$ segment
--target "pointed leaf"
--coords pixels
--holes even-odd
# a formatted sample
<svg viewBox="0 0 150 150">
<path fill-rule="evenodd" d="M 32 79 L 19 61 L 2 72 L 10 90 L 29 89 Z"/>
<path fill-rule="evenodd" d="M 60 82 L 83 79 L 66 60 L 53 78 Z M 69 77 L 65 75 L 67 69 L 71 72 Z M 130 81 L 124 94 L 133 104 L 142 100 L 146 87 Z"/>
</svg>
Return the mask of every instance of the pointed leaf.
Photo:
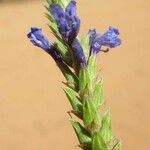
<svg viewBox="0 0 150 150">
<path fill-rule="evenodd" d="M 62 42 L 58 41 L 57 40 L 56 45 L 58 51 L 61 55 L 64 61 L 71 67 L 72 67 L 72 63 L 73 63 L 71 58 L 71 54 L 67 47 L 68 46 L 65 46 Z"/>
<path fill-rule="evenodd" d="M 82 104 L 78 97 L 76 96 L 76 92 L 73 90 L 69 88 L 65 88 L 64 91 L 71 105 L 74 112 L 82 118 L 83 112 Z"/>
<path fill-rule="evenodd" d="M 52 0 L 52 3 L 57 3 L 55 4 L 59 3 L 59 0 Z"/>
<path fill-rule="evenodd" d="M 45 13 L 46 18 L 51 22 L 54 22 L 54 18 L 49 14 L 51 13 Z"/>
<path fill-rule="evenodd" d="M 107 146 L 103 139 L 101 135 L 97 133 L 95 133 L 92 140 L 92 150 L 108 150 Z"/>
<path fill-rule="evenodd" d="M 98 108 L 103 105 L 104 101 L 103 94 L 103 82 L 102 81 L 103 80 L 99 81 L 96 83 L 95 88 L 93 94 L 93 100 L 95 104 L 96 108 Z"/>
<path fill-rule="evenodd" d="M 85 129 L 84 128 L 79 122 L 71 121 L 71 123 L 75 131 L 77 136 L 80 143 L 83 147 L 87 147 L 90 148 L 91 146 L 91 137 L 87 130 Z"/>
<path fill-rule="evenodd" d="M 49 14 L 49 7 L 46 5 L 44 5 L 45 8 L 48 12 Z"/>
<path fill-rule="evenodd" d="M 80 91 L 82 91 L 86 88 L 88 84 L 90 79 L 89 78 L 89 74 L 86 68 L 84 67 L 80 69 L 79 76 L 79 87 Z"/>
<path fill-rule="evenodd" d="M 84 54 L 86 58 L 87 61 L 89 56 L 90 51 L 89 53 L 90 48 L 89 41 L 89 36 L 90 35 L 86 34 L 81 41 L 82 42 L 80 42 L 84 52 Z"/>
<path fill-rule="evenodd" d="M 69 0 L 60 0 L 60 2 L 64 9 L 66 8 L 69 2 Z"/>
<path fill-rule="evenodd" d="M 52 3 L 52 0 L 46 0 L 47 3 L 50 4 Z"/>
<path fill-rule="evenodd" d="M 121 150 L 121 142 L 119 142 L 114 146 L 113 150 Z"/>
<path fill-rule="evenodd" d="M 97 111 L 95 106 L 91 100 L 87 98 L 88 99 L 84 100 L 83 109 L 83 119 L 85 127 L 91 131 L 92 132 L 98 131 L 99 129 L 100 122 L 99 115 Z"/>
<path fill-rule="evenodd" d="M 111 123 L 110 110 L 108 110 L 104 115 L 102 121 L 101 130 L 100 128 L 100 133 L 106 143 L 109 143 L 112 139 L 113 138 L 112 131 Z"/>
<path fill-rule="evenodd" d="M 95 78 L 96 72 L 96 57 L 97 59 L 96 55 L 91 55 L 88 60 L 88 64 L 87 69 L 88 67 L 89 74 L 91 81 Z"/>
<path fill-rule="evenodd" d="M 78 91 L 78 83 L 79 83 L 78 79 L 75 75 L 70 69 L 67 65 L 61 62 L 59 63 L 57 63 L 57 65 L 60 69 L 67 81 L 67 84 L 75 90 Z"/>
<path fill-rule="evenodd" d="M 57 25 L 54 21 L 54 23 L 51 23 L 49 26 L 52 31 L 54 34 L 54 35 L 58 35 L 56 36 L 60 35 L 57 27 Z"/>
</svg>

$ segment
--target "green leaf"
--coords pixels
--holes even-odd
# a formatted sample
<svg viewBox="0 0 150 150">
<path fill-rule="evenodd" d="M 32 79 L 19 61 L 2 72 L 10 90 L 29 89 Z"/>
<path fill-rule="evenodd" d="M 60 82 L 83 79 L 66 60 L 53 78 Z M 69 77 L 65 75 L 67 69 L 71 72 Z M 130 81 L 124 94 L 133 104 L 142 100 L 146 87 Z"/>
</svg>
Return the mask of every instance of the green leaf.
<svg viewBox="0 0 150 150">
<path fill-rule="evenodd" d="M 98 108 L 103 105 L 104 101 L 103 94 L 103 81 L 101 80 L 102 81 L 98 81 L 95 86 L 93 93 L 93 100 L 95 104 L 96 108 Z"/>
<path fill-rule="evenodd" d="M 69 0 L 46 0 L 48 4 L 55 3 L 55 4 L 59 4 L 65 9 L 67 6 L 69 2 Z"/>
<path fill-rule="evenodd" d="M 85 57 L 86 57 L 86 59 L 87 61 L 89 56 L 90 50 L 89 52 L 90 48 L 89 41 L 89 36 L 87 33 L 82 39 L 80 43 L 83 49 Z"/>
<path fill-rule="evenodd" d="M 54 18 L 49 14 L 51 13 L 45 13 L 46 18 L 51 22 L 53 23 L 54 22 Z"/>
<path fill-rule="evenodd" d="M 50 4 L 52 3 L 52 0 L 46 0 L 47 3 Z"/>
<path fill-rule="evenodd" d="M 112 139 L 113 137 L 112 132 L 111 121 L 110 110 L 108 110 L 104 115 L 103 117 L 101 126 L 100 133 L 106 143 L 109 143 Z"/>
<path fill-rule="evenodd" d="M 103 139 L 101 135 L 97 133 L 96 132 L 93 136 L 92 143 L 92 150 L 108 150 L 107 146 Z"/>
<path fill-rule="evenodd" d="M 99 131 L 100 125 L 100 121 L 99 114 L 97 112 L 95 105 L 94 106 L 92 99 L 91 101 L 90 97 L 87 97 L 85 101 L 84 99 L 83 108 L 83 119 L 85 127 L 90 131 L 91 131 L 91 134 L 97 131 Z"/>
<path fill-rule="evenodd" d="M 97 56 L 94 54 L 90 56 L 88 60 L 88 64 L 87 68 L 89 72 L 89 74 L 91 81 L 95 78 L 96 72 L 96 60 Z"/>
<path fill-rule="evenodd" d="M 69 0 L 59 0 L 64 9 L 66 8 L 69 2 Z"/>
<path fill-rule="evenodd" d="M 59 0 L 51 0 L 53 4 L 54 3 L 59 3 Z"/>
<path fill-rule="evenodd" d="M 71 121 L 71 123 L 75 131 L 77 136 L 80 143 L 83 147 L 87 147 L 90 148 L 91 147 L 91 143 L 92 143 L 91 137 L 87 130 L 85 129 L 84 128 L 79 122 Z"/>
<path fill-rule="evenodd" d="M 87 86 L 90 80 L 88 70 L 84 67 L 80 69 L 79 76 L 79 87 L 80 91 L 83 91 Z"/>
<path fill-rule="evenodd" d="M 48 26 L 51 30 L 53 34 L 59 41 L 63 43 L 64 42 L 62 38 L 61 37 L 61 36 L 58 30 L 57 24 L 54 22 L 50 24 L 48 24 Z M 64 44 L 65 44 L 66 43 L 64 43 Z"/>
<path fill-rule="evenodd" d="M 121 142 L 118 142 L 114 147 L 112 150 L 121 150 Z"/>
<path fill-rule="evenodd" d="M 75 115 L 76 113 L 78 117 L 79 115 L 81 119 L 83 115 L 83 109 L 82 104 L 78 97 L 76 95 L 77 93 L 73 90 L 69 88 L 65 88 L 64 91 L 71 105 L 73 110 L 75 113 Z"/>
<path fill-rule="evenodd" d="M 67 81 L 67 85 L 71 87 L 75 90 L 78 91 L 79 87 L 78 86 L 79 81 L 75 74 L 73 73 L 67 65 L 61 62 L 59 63 L 57 63 L 57 65 L 60 69 Z"/>
<path fill-rule="evenodd" d="M 68 49 L 67 46 L 62 43 L 63 42 L 58 41 L 57 40 L 56 45 L 58 51 L 61 55 L 64 61 L 71 67 L 72 67 L 72 62 L 73 64 L 71 57 L 72 59 L 71 55 L 72 55 Z"/>
<path fill-rule="evenodd" d="M 46 5 L 44 5 L 45 8 L 48 12 L 49 14 L 49 7 Z"/>
<path fill-rule="evenodd" d="M 56 39 L 58 35 L 61 35 L 59 34 L 58 27 L 57 27 L 57 24 L 55 22 L 50 23 L 50 25 L 48 25 L 51 30 L 53 32 L 54 36 L 56 36 Z M 57 36 L 56 35 L 57 35 Z"/>
</svg>

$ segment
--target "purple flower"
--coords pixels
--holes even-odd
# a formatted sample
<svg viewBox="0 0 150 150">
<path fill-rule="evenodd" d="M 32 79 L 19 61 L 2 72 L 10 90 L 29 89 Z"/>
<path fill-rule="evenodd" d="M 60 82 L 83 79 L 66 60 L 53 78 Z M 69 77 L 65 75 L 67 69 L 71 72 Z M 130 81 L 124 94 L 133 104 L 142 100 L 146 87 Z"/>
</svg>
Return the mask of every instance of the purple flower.
<svg viewBox="0 0 150 150">
<path fill-rule="evenodd" d="M 43 49 L 49 54 L 50 54 L 53 59 L 57 62 L 63 61 L 62 60 L 57 50 L 54 46 L 53 44 L 49 43 L 48 39 L 42 34 L 42 30 L 38 28 L 34 27 L 33 28 L 32 26 L 31 31 L 28 35 L 27 33 L 27 36 L 34 45 Z"/>
<path fill-rule="evenodd" d="M 77 63 L 79 64 L 86 65 L 86 59 L 82 48 L 78 40 L 76 39 L 75 39 L 72 44 L 73 54 L 74 52 L 75 61 L 79 62 Z"/>
<path fill-rule="evenodd" d="M 89 31 L 90 41 L 91 51 L 92 53 L 96 53 L 96 54 L 100 51 L 102 46 L 106 46 L 110 48 L 113 48 L 120 45 L 121 43 L 121 39 L 118 38 L 119 33 L 118 29 L 111 27 L 110 26 L 107 32 L 106 30 L 106 32 L 102 34 L 100 33 L 96 33 L 96 31 L 95 30 L 91 30 Z"/>
<path fill-rule="evenodd" d="M 42 30 L 38 28 L 34 27 L 33 28 L 32 26 L 31 31 L 27 36 L 34 45 L 39 47 L 45 50 L 50 49 L 50 47 L 53 45 L 51 44 L 50 44 L 47 38 L 42 34 Z"/>
<path fill-rule="evenodd" d="M 59 31 L 63 38 L 71 45 L 73 41 L 76 37 L 79 31 L 80 25 L 80 20 L 79 18 L 76 14 L 76 2 L 74 0 L 70 1 L 70 2 L 66 8 L 65 12 L 62 7 L 58 4 L 54 4 L 53 2 L 50 6 L 50 11 L 54 18 L 58 26 Z"/>
</svg>

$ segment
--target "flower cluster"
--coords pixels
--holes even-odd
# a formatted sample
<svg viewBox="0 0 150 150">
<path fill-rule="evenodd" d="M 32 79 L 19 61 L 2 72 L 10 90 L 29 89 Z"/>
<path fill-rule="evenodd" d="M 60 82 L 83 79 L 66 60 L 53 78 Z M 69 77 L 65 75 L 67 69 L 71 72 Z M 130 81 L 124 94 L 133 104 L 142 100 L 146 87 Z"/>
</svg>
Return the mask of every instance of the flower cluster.
<svg viewBox="0 0 150 150">
<path fill-rule="evenodd" d="M 30 32 L 27 36 L 34 45 L 41 48 L 51 56 L 54 60 L 66 79 L 64 91 L 72 107 L 72 109 L 69 113 L 73 114 L 77 117 L 82 120 L 82 124 L 72 118 L 71 123 L 77 135 L 81 148 L 85 150 L 121 150 L 120 142 L 116 141 L 112 133 L 110 111 L 108 110 L 104 113 L 99 114 L 99 110 L 103 107 L 104 103 L 103 94 L 103 82 L 97 78 L 96 69 L 96 57 L 100 51 L 108 51 L 110 47 L 113 48 L 120 45 L 122 41 L 118 38 L 119 34 L 119 30 L 113 27 L 109 27 L 107 31 L 102 33 L 97 33 L 95 29 L 94 30 L 90 30 L 82 40 L 79 40 L 78 35 L 80 27 L 80 19 L 77 15 L 76 10 L 76 0 L 46 0 L 48 4 L 45 8 L 49 11 L 46 15 L 50 22 L 49 26 L 53 34 L 57 40 L 56 42 L 49 42 L 47 37 L 43 34 L 41 29 L 36 27 L 32 27 Z M 107 48 L 106 50 L 103 49 L 103 46 Z"/>
<path fill-rule="evenodd" d="M 76 2 L 74 1 L 70 1 L 70 2 L 66 8 L 64 12 L 63 8 L 58 4 L 51 4 L 50 7 L 50 11 L 53 16 L 54 17 L 56 22 L 58 26 L 59 31 L 63 38 L 70 44 L 72 44 L 72 43 L 76 37 L 79 31 L 80 25 L 80 20 L 76 13 Z"/>
<path fill-rule="evenodd" d="M 78 64 L 86 64 L 87 63 L 85 57 L 82 46 L 77 38 L 78 32 L 79 34 L 80 24 L 80 20 L 76 12 L 76 2 L 75 0 L 71 0 L 68 5 L 65 9 L 58 3 L 54 3 L 50 4 L 49 9 L 49 11 L 53 17 L 57 25 L 58 29 L 59 32 L 62 38 L 70 48 L 72 51 L 74 58 L 74 60 L 77 60 Z M 101 51 L 102 46 L 106 46 L 110 48 L 113 48 L 121 44 L 121 40 L 118 38 L 119 32 L 118 30 L 112 27 L 109 27 L 108 31 L 104 33 L 98 33 L 94 30 L 90 30 L 88 36 L 89 34 L 90 41 L 89 43 L 90 47 L 90 51 L 89 56 L 92 54 L 96 54 L 100 51 Z M 40 47 L 50 54 L 56 62 L 59 60 L 64 61 L 62 56 L 59 53 L 57 49 L 54 44 L 50 43 L 47 38 L 43 35 L 41 29 L 35 28 L 31 28 L 31 32 L 28 35 L 28 37 L 34 45 Z"/>
</svg>

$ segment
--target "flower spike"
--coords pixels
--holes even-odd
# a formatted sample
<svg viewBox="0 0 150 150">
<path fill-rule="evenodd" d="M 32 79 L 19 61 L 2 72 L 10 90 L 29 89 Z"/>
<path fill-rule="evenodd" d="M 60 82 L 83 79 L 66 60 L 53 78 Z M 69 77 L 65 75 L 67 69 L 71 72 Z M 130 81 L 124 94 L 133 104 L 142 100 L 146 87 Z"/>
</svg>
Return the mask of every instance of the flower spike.
<svg viewBox="0 0 150 150">
<path fill-rule="evenodd" d="M 68 111 L 80 119 L 80 121 L 75 121 L 75 117 L 71 117 L 71 123 L 74 129 L 79 141 L 80 147 L 84 150 L 121 150 L 120 142 L 115 142 L 111 124 L 110 110 L 108 110 L 104 113 L 103 109 L 104 105 L 103 81 L 102 79 L 98 79 L 96 71 L 97 69 L 96 65 L 97 59 L 97 55 L 100 51 L 107 52 L 109 51 L 109 48 L 113 48 L 121 44 L 121 39 L 117 36 L 119 36 L 119 30 L 113 27 L 109 27 L 107 31 L 103 33 L 97 33 L 95 29 L 88 32 L 85 37 L 80 40 L 78 36 L 79 31 L 80 27 L 80 19 L 77 15 L 76 8 L 76 0 L 46 0 L 49 6 L 45 6 L 48 11 L 46 15 L 49 21 L 49 26 L 53 34 L 57 39 L 54 43 L 50 43 L 46 37 L 42 34 L 42 30 L 35 27 L 31 28 L 31 32 L 27 35 L 31 42 L 36 46 L 40 47 L 50 55 L 55 61 L 57 66 L 60 70 L 66 79 L 64 91 L 73 109 Z"/>
</svg>

